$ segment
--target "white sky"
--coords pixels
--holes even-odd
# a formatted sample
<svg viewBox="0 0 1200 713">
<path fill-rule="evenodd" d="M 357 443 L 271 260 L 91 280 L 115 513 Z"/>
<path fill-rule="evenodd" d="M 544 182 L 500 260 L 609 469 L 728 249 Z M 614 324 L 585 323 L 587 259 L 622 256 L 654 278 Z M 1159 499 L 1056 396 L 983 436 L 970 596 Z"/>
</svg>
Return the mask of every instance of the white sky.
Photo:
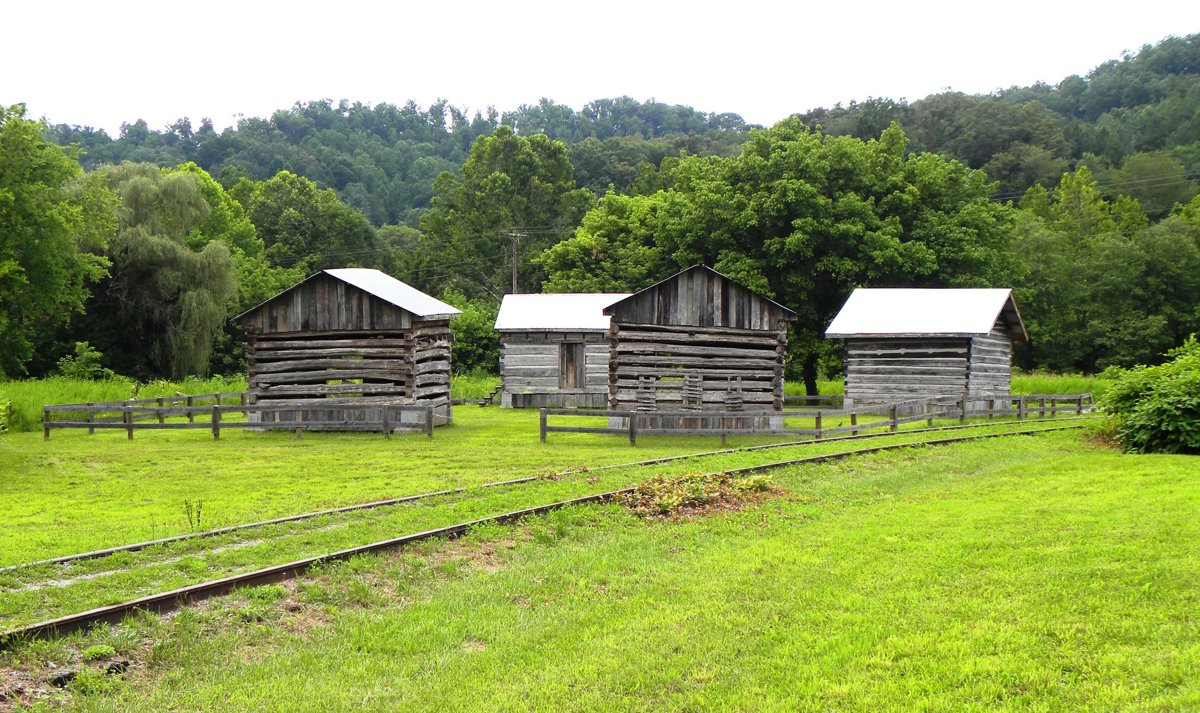
<svg viewBox="0 0 1200 713">
<path fill-rule="evenodd" d="M 593 99 L 624 95 L 692 106 L 701 111 L 738 113 L 748 121 L 768 125 L 793 113 L 872 96 L 915 100 L 948 87 L 974 94 L 1042 80 L 1052 84 L 1165 37 L 1200 32 L 1200 3 L 1190 0 L 1143 0 L 1134 3 L 1064 0 L 981 2 L 732 2 L 513 0 L 509 3 L 449 2 L 205 0 L 186 4 L 164 1 L 63 0 L 55 3 L 8 3 L 0 15 L 3 55 L 0 61 L 0 104 L 26 103 L 30 117 L 107 129 L 115 138 L 121 123 L 143 118 L 156 130 L 182 117 L 212 119 L 218 128 L 234 124 L 239 116 L 266 116 L 297 101 L 323 99 L 402 104 L 411 99 L 424 107 L 439 97 L 471 113 L 494 106 L 502 112 L 546 97 L 577 109 Z"/>
</svg>

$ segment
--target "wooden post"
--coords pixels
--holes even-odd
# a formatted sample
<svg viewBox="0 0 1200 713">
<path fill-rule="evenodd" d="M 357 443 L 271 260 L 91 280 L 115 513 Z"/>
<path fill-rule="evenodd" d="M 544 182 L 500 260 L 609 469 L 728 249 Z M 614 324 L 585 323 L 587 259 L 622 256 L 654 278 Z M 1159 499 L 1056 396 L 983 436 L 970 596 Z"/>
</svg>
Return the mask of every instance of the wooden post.
<svg viewBox="0 0 1200 713">
<path fill-rule="evenodd" d="M 383 404 L 381 412 L 381 427 L 386 440 L 391 440 L 393 428 L 392 423 L 392 408 L 390 404 Z"/>
<path fill-rule="evenodd" d="M 1077 415 L 1082 415 L 1083 406 L 1084 394 L 1079 394 L 1078 397 L 1076 412 Z"/>
<path fill-rule="evenodd" d="M 189 423 L 194 423 L 194 414 L 190 410 L 194 405 L 194 399 L 192 395 L 187 395 L 185 404 L 189 410 L 187 417 Z"/>
<path fill-rule="evenodd" d="M 221 412 L 219 403 L 212 406 L 211 425 L 212 434 L 214 439 L 219 439 L 220 435 L 220 428 Z"/>
<path fill-rule="evenodd" d="M 424 414 L 425 420 L 424 428 L 425 426 L 425 432 L 427 439 L 432 440 L 434 433 L 434 407 L 430 406 L 426 406 Z"/>
<path fill-rule="evenodd" d="M 851 411 L 850 416 L 850 423 L 852 427 L 857 426 L 858 422 L 858 415 L 856 411 Z M 856 428 L 852 430 L 851 434 L 857 436 L 860 432 Z"/>
<path fill-rule="evenodd" d="M 94 424 L 95 420 L 95 412 L 93 408 L 95 402 L 88 402 L 87 419 L 89 424 Z M 88 435 L 94 435 L 95 431 L 95 426 L 89 425 L 88 430 Z"/>
<path fill-rule="evenodd" d="M 546 408 L 540 408 L 539 419 L 540 442 L 545 443 L 547 435 L 547 412 Z"/>
<path fill-rule="evenodd" d="M 820 440 L 822 436 L 822 414 L 818 411 L 815 418 L 815 440 Z"/>
<path fill-rule="evenodd" d="M 44 406 L 43 413 L 43 420 L 44 440 L 49 440 L 50 436 L 50 410 Z"/>
<path fill-rule="evenodd" d="M 995 399 L 989 399 L 988 404 L 988 421 L 993 420 L 995 415 Z"/>
<path fill-rule="evenodd" d="M 630 445 L 635 447 L 636 443 L 637 425 L 636 426 L 637 412 L 629 412 L 629 424 L 628 428 Z"/>
<path fill-rule="evenodd" d="M 160 396 L 156 398 L 157 412 L 158 422 L 161 424 L 165 423 L 165 418 L 162 410 L 164 406 L 164 398 Z"/>
<path fill-rule="evenodd" d="M 134 436 L 133 414 L 130 406 L 127 404 L 123 406 L 123 420 L 127 429 L 127 440 L 132 440 Z"/>
<path fill-rule="evenodd" d="M 927 420 L 927 427 L 932 428 L 934 419 L 932 415 L 933 409 L 933 404 L 931 400 L 925 400 L 925 412 L 928 417 Z"/>
<path fill-rule="evenodd" d="M 889 407 L 890 429 L 891 432 L 895 432 L 898 430 L 897 409 L 897 405 L 893 404 Z"/>
<path fill-rule="evenodd" d="M 1021 395 L 1018 399 L 1018 420 L 1021 420 L 1025 418 L 1026 410 L 1026 397 Z"/>
<path fill-rule="evenodd" d="M 1039 396 L 1039 418 L 1045 419 L 1045 412 L 1046 400 L 1044 396 Z"/>
</svg>

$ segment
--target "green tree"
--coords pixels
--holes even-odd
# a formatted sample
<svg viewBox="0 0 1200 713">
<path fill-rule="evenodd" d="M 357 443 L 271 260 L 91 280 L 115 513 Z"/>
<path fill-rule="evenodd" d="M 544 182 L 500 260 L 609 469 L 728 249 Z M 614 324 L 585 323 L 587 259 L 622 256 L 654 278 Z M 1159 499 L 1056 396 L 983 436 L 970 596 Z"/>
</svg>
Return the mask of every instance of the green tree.
<svg viewBox="0 0 1200 713">
<path fill-rule="evenodd" d="M 1016 242 L 1017 252 L 1027 264 L 1028 277 L 1018 294 L 1033 340 L 1022 357 L 1024 364 L 1057 370 L 1092 372 L 1110 366 L 1126 367 L 1156 361 L 1162 353 L 1200 326 L 1196 295 L 1200 289 L 1200 222 L 1192 221 L 1186 210 L 1151 227 L 1137 201 L 1121 195 L 1111 202 L 1102 196 L 1091 173 L 1085 167 L 1064 176 L 1053 192 L 1035 186 L 1022 200 Z"/>
<path fill-rule="evenodd" d="M 265 246 L 267 259 L 275 266 L 302 268 L 307 274 L 322 269 L 368 264 L 373 260 L 376 248 L 374 229 L 362 213 L 342 202 L 333 190 L 321 188 L 311 180 L 282 170 L 269 180 L 259 183 L 243 180 L 232 189 L 233 195 L 244 208 Z"/>
<path fill-rule="evenodd" d="M 208 373 L 213 344 L 235 298 L 235 269 L 229 245 L 246 237 L 206 233 L 205 228 L 223 224 L 223 220 L 210 221 L 214 210 L 205 197 L 205 187 L 192 170 L 169 171 L 146 164 L 126 164 L 101 168 L 88 177 L 120 195 L 118 232 L 109 245 L 108 256 L 112 263 L 111 272 L 88 304 L 88 317 L 77 328 L 108 357 L 117 371 L 135 376 L 167 376 L 174 378 Z"/>
<path fill-rule="evenodd" d="M 515 260 L 519 265 L 518 291 L 535 291 L 544 278 L 539 267 L 521 256 L 534 256 L 574 230 L 585 211 L 594 203 L 594 196 L 586 189 L 576 189 L 571 163 L 565 145 L 540 134 L 526 137 L 515 134 L 511 128 L 502 125 L 491 135 L 475 140 L 460 177 L 443 172 L 435 182 L 431 212 L 421 216 L 420 223 L 426 242 L 439 256 L 449 285 L 470 298 L 487 296 L 494 300 L 511 289 L 511 264 Z M 511 246 L 516 241 L 518 254 L 514 257 Z"/>
<path fill-rule="evenodd" d="M 100 255 L 116 227 L 109 214 L 113 199 L 106 191 L 80 185 L 76 179 L 83 172 L 74 157 L 75 151 L 57 146 L 44 139 L 45 124 L 26 119 L 23 104 L 9 107 L 0 106 L 0 379 L 23 375 L 42 333 L 67 322 L 73 312 L 81 312 L 89 293 L 88 285 L 104 276 L 108 262 Z"/>
<path fill-rule="evenodd" d="M 737 158 L 684 157 L 672 166 L 666 189 L 641 197 L 607 196 L 585 219 L 576 236 L 541 255 L 552 289 L 635 289 L 689 265 L 703 262 L 795 310 L 799 317 L 791 340 L 789 369 L 804 380 L 810 393 L 815 393 L 819 364 L 832 348 L 822 333 L 853 288 L 867 284 L 969 286 L 1008 284 L 1020 267 L 1010 254 L 1011 210 L 988 200 L 989 186 L 983 173 L 933 154 L 906 155 L 907 139 L 898 125 L 891 126 L 876 140 L 864 141 L 847 136 L 831 137 L 810 131 L 800 119 L 789 119 L 768 130 L 753 132 Z"/>
</svg>

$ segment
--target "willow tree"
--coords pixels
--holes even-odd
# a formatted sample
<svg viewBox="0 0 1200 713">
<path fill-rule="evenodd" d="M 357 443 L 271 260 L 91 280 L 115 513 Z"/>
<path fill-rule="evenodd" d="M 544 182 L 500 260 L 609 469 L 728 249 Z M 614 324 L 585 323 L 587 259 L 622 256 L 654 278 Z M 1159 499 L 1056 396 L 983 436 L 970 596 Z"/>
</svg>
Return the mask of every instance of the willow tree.
<svg viewBox="0 0 1200 713">
<path fill-rule="evenodd" d="M 137 376 L 167 376 L 174 378 L 207 373 L 213 346 L 235 296 L 234 263 L 225 237 L 210 232 L 224 222 L 211 220 L 213 212 L 200 181 L 192 171 L 170 171 L 147 164 L 124 164 L 97 169 L 87 180 L 99 182 L 118 194 L 118 232 L 109 245 L 110 275 L 88 305 L 88 323 L 82 326 L 92 344 L 100 347 L 116 371 Z"/>
</svg>

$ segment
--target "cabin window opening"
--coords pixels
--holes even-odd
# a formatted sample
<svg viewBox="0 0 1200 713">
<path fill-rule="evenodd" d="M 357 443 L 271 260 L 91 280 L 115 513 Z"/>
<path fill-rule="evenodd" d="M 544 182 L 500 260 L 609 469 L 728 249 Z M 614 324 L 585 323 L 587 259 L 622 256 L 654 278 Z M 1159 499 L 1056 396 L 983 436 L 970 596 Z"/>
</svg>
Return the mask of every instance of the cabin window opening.
<svg viewBox="0 0 1200 713">
<path fill-rule="evenodd" d="M 585 384 L 585 345 L 581 342 L 565 342 L 560 344 L 560 360 L 559 383 L 560 388 L 569 389 L 576 389 L 583 388 Z"/>
</svg>

